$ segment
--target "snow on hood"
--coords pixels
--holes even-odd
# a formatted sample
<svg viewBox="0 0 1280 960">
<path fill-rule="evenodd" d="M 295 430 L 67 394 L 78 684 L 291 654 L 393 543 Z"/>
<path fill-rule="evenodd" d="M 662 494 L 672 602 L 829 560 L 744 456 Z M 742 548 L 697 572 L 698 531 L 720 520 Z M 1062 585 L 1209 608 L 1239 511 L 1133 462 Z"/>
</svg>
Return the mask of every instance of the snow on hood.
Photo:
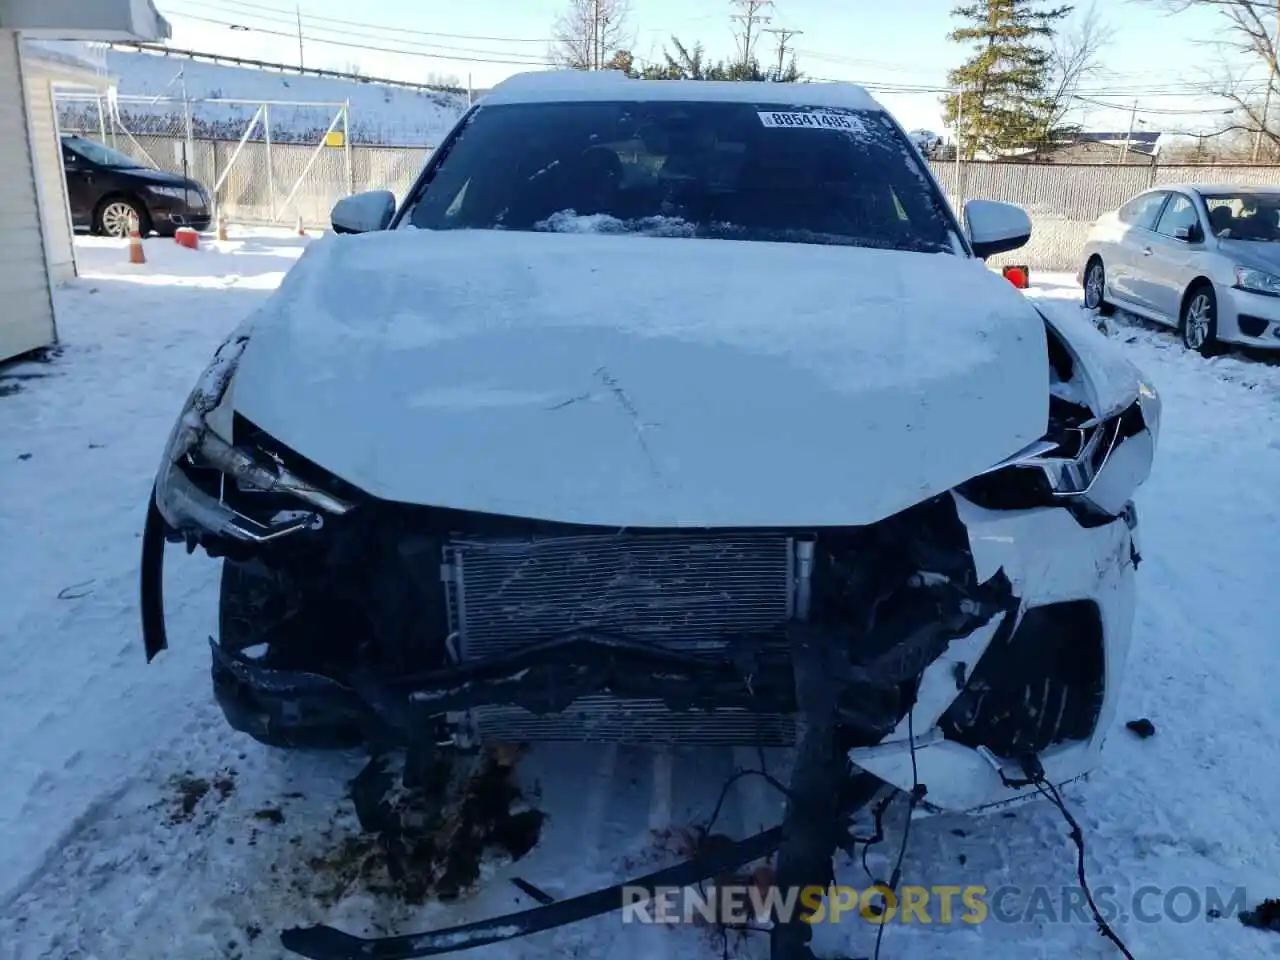
<svg viewBox="0 0 1280 960">
<path fill-rule="evenodd" d="M 1044 324 L 1021 294 L 978 261 L 953 256 L 818 245 L 630 236 L 482 231 L 395 231 L 361 236 L 330 236 L 311 245 L 259 316 L 233 385 L 236 410 L 298 453 L 374 495 L 396 501 L 610 526 L 779 526 L 871 523 L 962 482 L 1042 436 L 1048 419 L 1048 371 Z"/>
</svg>

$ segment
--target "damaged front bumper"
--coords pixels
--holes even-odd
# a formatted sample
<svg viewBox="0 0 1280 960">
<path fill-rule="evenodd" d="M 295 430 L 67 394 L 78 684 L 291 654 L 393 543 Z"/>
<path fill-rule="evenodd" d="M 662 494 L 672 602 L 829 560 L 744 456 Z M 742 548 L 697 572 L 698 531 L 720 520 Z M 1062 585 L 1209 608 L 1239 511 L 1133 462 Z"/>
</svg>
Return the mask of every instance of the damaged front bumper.
<svg viewBox="0 0 1280 960">
<path fill-rule="evenodd" d="M 220 638 L 212 643 L 214 690 L 232 726 L 268 743 L 290 746 L 477 742 L 507 739 L 588 739 L 641 742 L 792 743 L 800 713 L 786 633 L 796 623 L 816 629 L 843 655 L 835 674 L 840 741 L 858 765 L 904 790 L 912 786 L 910 730 L 937 809 L 970 810 L 1019 798 L 1002 770 L 1027 754 L 1039 755 L 1053 780 L 1071 779 L 1091 767 L 1113 715 L 1132 617 L 1137 521 L 1129 496 L 1150 469 L 1161 409 L 1151 390 L 1102 417 L 1080 405 L 1082 366 L 1069 351 L 1054 357 L 1055 419 L 1045 440 L 954 490 L 867 527 L 766 531 L 608 531 L 389 503 L 346 485 L 232 413 L 228 388 L 246 337 L 229 339 L 193 392 L 166 448 L 144 536 L 143 610 L 148 659 L 165 647 L 158 569 L 166 539 L 225 558 Z"/>
</svg>

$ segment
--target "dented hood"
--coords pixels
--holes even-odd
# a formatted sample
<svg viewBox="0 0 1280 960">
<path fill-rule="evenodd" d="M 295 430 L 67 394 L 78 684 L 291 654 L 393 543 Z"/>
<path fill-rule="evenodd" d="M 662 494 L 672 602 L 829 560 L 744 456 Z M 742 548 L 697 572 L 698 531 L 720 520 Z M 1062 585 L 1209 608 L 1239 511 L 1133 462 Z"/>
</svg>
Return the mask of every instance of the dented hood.
<svg viewBox="0 0 1280 960">
<path fill-rule="evenodd" d="M 394 501 L 608 526 L 797 526 L 871 523 L 960 483 L 1042 436 L 1048 417 L 1048 374 L 1044 324 L 1021 294 L 979 262 L 955 256 L 815 245 L 586 234 L 404 230 L 353 237 L 328 237 L 311 245 L 258 316 L 231 390 L 236 411 L 298 453 L 373 495 Z"/>
</svg>

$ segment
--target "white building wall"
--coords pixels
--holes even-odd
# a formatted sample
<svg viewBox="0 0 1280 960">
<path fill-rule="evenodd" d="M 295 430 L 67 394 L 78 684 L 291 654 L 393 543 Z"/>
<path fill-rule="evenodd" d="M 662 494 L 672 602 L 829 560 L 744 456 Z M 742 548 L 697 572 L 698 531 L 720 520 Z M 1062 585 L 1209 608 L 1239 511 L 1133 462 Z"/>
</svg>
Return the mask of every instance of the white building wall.
<svg viewBox="0 0 1280 960">
<path fill-rule="evenodd" d="M 47 263 L 42 237 L 40 210 L 25 99 L 20 42 L 15 30 L 0 29 L 0 129 L 9 135 L 0 136 L 0 361 L 55 342 L 56 334 Z"/>
<path fill-rule="evenodd" d="M 76 274 L 72 226 L 52 89 L 52 80 L 28 58 L 25 70 L 27 82 L 27 109 L 33 147 L 37 188 L 44 234 L 44 250 L 50 279 L 55 284 L 74 278 Z"/>
</svg>

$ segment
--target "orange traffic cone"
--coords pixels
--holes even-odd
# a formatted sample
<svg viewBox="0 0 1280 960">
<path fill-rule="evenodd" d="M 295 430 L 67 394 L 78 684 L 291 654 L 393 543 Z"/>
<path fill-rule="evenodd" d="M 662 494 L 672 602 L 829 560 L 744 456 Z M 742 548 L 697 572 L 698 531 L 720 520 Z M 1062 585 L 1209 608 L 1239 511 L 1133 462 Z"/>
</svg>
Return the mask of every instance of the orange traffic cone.
<svg viewBox="0 0 1280 960">
<path fill-rule="evenodd" d="M 227 223 L 225 213 L 220 210 L 217 216 L 217 232 L 216 236 L 218 241 L 225 241 L 228 239 L 227 234 Z"/>
<path fill-rule="evenodd" d="M 296 232 L 298 236 L 306 236 L 302 221 L 301 215 L 299 214 L 296 220 Z"/>
<path fill-rule="evenodd" d="M 129 262 L 132 264 L 145 264 L 146 260 L 138 223 L 136 220 L 131 220 L 129 228 Z"/>
</svg>

